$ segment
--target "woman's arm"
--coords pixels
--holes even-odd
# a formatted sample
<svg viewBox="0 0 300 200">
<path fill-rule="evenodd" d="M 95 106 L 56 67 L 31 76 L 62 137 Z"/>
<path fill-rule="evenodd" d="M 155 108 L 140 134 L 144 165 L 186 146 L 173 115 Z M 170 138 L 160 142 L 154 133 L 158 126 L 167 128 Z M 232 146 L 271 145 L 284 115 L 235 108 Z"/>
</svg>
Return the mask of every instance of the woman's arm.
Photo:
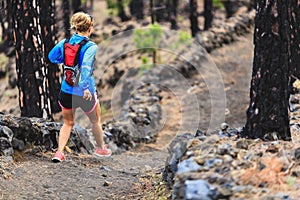
<svg viewBox="0 0 300 200">
<path fill-rule="evenodd" d="M 63 53 L 63 48 L 65 40 L 65 39 L 61 41 L 53 47 L 51 51 L 49 52 L 48 57 L 50 61 L 51 62 L 56 64 L 60 64 L 64 62 Z"/>
<path fill-rule="evenodd" d="M 83 88 L 84 90 L 89 88 L 90 85 L 89 76 L 91 76 L 93 71 L 93 65 L 95 60 L 95 56 L 98 48 L 97 45 L 93 45 L 89 47 L 88 47 L 84 54 L 82 63 L 81 68 L 81 77 L 79 82 L 79 86 Z"/>
</svg>

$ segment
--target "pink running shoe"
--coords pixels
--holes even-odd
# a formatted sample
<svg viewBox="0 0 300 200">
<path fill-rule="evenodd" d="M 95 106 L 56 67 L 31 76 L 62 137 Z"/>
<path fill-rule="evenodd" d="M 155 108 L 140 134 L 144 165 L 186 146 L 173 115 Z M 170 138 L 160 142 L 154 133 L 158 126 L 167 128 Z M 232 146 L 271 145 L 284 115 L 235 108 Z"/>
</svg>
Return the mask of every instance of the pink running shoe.
<svg viewBox="0 0 300 200">
<path fill-rule="evenodd" d="M 104 145 L 104 148 L 102 149 L 98 147 L 97 147 L 95 152 L 94 153 L 95 156 L 100 157 L 107 157 L 111 156 L 112 153 L 110 149 L 108 149 L 108 145 Z"/>
<path fill-rule="evenodd" d="M 57 151 L 54 156 L 51 160 L 52 162 L 56 163 L 61 162 L 65 160 L 65 158 L 64 154 L 58 151 Z"/>
</svg>

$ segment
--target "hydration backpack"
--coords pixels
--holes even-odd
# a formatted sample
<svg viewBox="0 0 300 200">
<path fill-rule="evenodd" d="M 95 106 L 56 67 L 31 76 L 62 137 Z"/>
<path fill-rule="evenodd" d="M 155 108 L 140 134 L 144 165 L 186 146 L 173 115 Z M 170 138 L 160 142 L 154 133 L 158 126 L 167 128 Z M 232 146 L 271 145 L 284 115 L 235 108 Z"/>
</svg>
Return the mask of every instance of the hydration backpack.
<svg viewBox="0 0 300 200">
<path fill-rule="evenodd" d="M 85 38 L 78 44 L 71 45 L 69 42 L 69 39 L 66 39 L 64 43 L 64 67 L 63 65 L 65 80 L 70 86 L 77 86 L 80 78 L 80 70 L 81 64 L 79 60 L 81 48 L 89 41 L 87 40 L 89 39 Z"/>
</svg>

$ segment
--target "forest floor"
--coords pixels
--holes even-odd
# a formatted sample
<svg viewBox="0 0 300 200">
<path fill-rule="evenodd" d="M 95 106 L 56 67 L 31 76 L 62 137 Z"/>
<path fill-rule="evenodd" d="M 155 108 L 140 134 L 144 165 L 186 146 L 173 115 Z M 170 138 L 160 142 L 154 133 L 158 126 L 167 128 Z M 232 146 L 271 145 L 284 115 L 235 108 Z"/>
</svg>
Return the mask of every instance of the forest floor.
<svg viewBox="0 0 300 200">
<path fill-rule="evenodd" d="M 117 155 L 113 155 L 109 158 L 97 159 L 89 155 L 67 154 L 67 159 L 64 163 L 54 164 L 49 161 L 54 152 L 48 152 L 33 156 L 29 155 L 19 157 L 14 157 L 14 160 L 6 160 L 8 159 L 0 156 L 0 199 L 159 199 L 157 198 L 166 199 L 170 196 L 170 192 L 165 188 L 161 178 L 162 173 L 168 153 L 167 147 L 174 137 L 180 125 L 180 109 L 174 109 L 180 106 L 175 96 L 171 93 L 163 92 L 162 94 L 163 98 L 161 104 L 164 112 L 168 113 L 168 118 L 155 143 L 151 144 L 144 144 L 130 151 Z M 253 50 L 253 34 L 251 33 L 239 37 L 238 41 L 215 50 L 210 53 L 211 58 L 221 72 L 226 92 L 227 109 L 226 122 L 232 127 L 236 128 L 244 125 L 246 121 L 246 111 L 249 100 L 249 88 L 252 68 Z M 2 78 L 0 86 L 1 97 L 0 102 L 0 110 L 9 109 L 17 110 L 18 101 L 16 97 L 18 93 L 17 89 L 10 89 L 6 88 L 7 80 Z M 200 101 L 207 101 L 207 96 L 198 91 L 197 96 Z M 102 117 L 102 121 L 108 120 L 112 116 L 108 113 Z M 200 75 L 194 75 L 190 81 L 192 82 L 200 79 Z M 112 91 L 108 89 L 101 92 L 105 94 Z M 208 104 L 204 109 L 210 109 Z M 211 119 L 202 119 L 207 122 Z M 102 17 L 101 12 L 99 12 L 99 17 Z"/>
</svg>

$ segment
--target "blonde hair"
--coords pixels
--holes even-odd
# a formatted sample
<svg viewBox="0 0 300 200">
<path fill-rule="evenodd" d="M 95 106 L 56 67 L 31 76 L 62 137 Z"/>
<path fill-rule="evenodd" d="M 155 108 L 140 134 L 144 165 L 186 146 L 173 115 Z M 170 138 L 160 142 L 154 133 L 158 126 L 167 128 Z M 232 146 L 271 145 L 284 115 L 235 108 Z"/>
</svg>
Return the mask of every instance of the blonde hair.
<svg viewBox="0 0 300 200">
<path fill-rule="evenodd" d="M 83 32 L 87 32 L 90 27 L 93 26 L 93 17 L 90 15 L 86 13 L 82 12 L 76 12 L 71 18 L 71 28 L 77 30 L 75 31 Z"/>
</svg>

